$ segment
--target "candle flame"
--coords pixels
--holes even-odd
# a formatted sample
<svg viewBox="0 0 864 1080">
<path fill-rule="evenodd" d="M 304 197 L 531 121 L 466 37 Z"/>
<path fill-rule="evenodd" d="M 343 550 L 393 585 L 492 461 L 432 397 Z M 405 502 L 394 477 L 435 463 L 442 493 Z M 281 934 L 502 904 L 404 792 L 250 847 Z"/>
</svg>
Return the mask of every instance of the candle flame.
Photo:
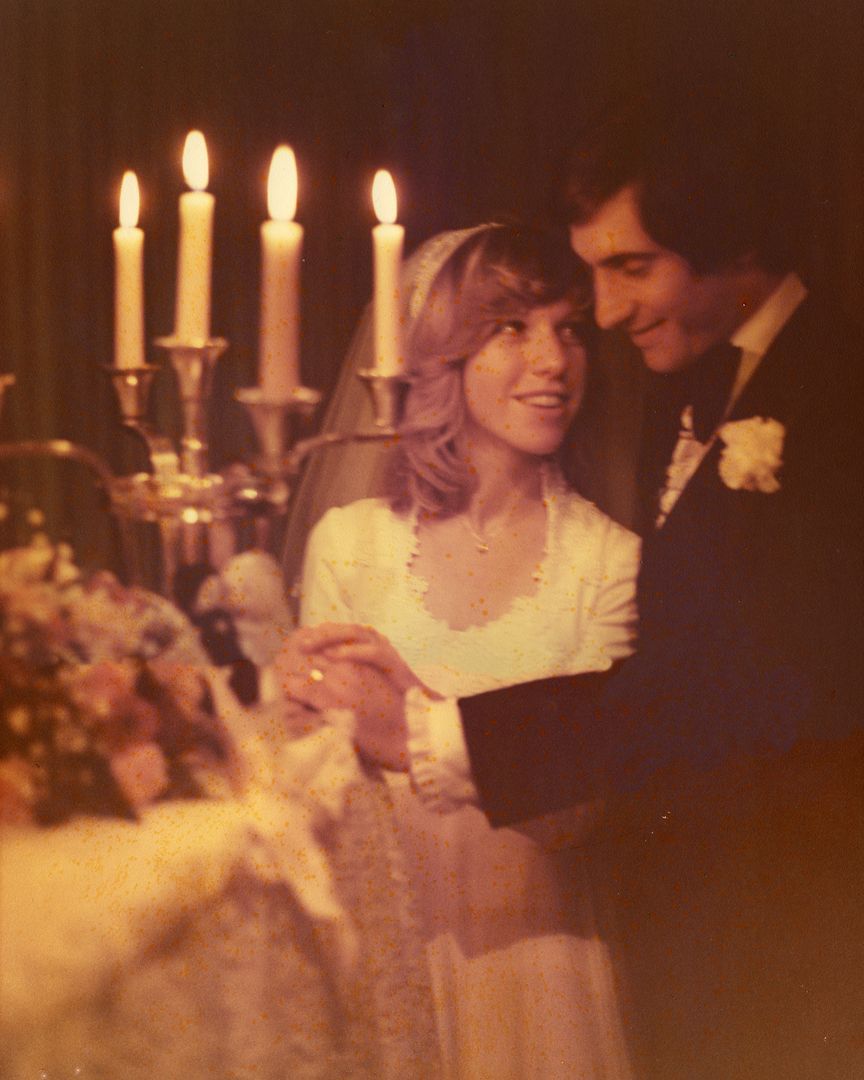
<svg viewBox="0 0 864 1080">
<path fill-rule="evenodd" d="M 397 202 L 396 189 L 391 174 L 386 170 L 377 170 L 373 181 L 372 196 L 374 209 L 380 223 L 385 224 L 392 224 L 396 222 L 397 216 Z"/>
<path fill-rule="evenodd" d="M 121 184 L 119 204 L 119 223 L 122 228 L 132 228 L 137 227 L 140 207 L 140 199 L 139 186 L 136 174 L 132 171 L 126 171 L 123 176 Z"/>
<path fill-rule="evenodd" d="M 281 221 L 292 221 L 296 213 L 298 189 L 298 178 L 295 154 L 292 148 L 286 145 L 281 145 L 274 152 L 269 170 L 267 196 L 269 217 Z"/>
<path fill-rule="evenodd" d="M 193 130 L 188 133 L 184 147 L 182 164 L 185 181 L 190 188 L 197 191 L 203 191 L 207 188 L 209 179 L 209 165 L 206 144 L 203 134 L 199 131 Z"/>
</svg>

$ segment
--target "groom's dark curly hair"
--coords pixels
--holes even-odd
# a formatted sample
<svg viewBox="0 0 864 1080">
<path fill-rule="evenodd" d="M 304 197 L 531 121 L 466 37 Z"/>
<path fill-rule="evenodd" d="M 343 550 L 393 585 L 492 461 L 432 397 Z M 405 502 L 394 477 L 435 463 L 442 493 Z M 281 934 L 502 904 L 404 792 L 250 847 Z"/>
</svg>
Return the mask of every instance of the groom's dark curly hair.
<svg viewBox="0 0 864 1080">
<path fill-rule="evenodd" d="M 569 156 L 564 187 L 565 213 L 569 223 L 584 224 L 604 202 L 626 186 L 635 185 L 644 229 L 657 243 L 683 256 L 697 273 L 717 271 L 737 258 L 754 252 L 759 265 L 778 273 L 792 268 L 798 257 L 796 237 L 806 215 L 794 168 L 784 157 L 779 123 L 738 93 L 696 84 L 669 90 L 637 93 L 607 109 L 577 134 Z"/>
</svg>

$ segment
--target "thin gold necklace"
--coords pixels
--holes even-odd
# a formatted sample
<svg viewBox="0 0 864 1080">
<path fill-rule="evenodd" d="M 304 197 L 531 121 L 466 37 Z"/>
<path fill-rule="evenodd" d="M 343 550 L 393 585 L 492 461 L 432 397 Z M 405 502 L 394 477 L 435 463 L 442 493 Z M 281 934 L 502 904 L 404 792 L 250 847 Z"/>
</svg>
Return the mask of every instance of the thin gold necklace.
<svg viewBox="0 0 864 1080">
<path fill-rule="evenodd" d="M 462 523 L 469 533 L 476 549 L 482 556 L 489 553 L 491 537 L 487 533 L 484 537 L 481 531 L 473 526 L 467 510 L 459 516 Z M 518 494 L 515 495 L 508 508 L 501 516 L 501 523 L 495 530 L 495 536 L 499 535 L 504 531 L 518 504 Z M 543 483 L 543 497 L 545 497 L 545 483 Z"/>
<path fill-rule="evenodd" d="M 490 545 L 488 539 L 484 538 L 472 525 L 466 514 L 461 519 L 466 529 L 475 542 L 475 546 L 477 551 L 482 554 L 487 554 L 490 550 Z"/>
</svg>

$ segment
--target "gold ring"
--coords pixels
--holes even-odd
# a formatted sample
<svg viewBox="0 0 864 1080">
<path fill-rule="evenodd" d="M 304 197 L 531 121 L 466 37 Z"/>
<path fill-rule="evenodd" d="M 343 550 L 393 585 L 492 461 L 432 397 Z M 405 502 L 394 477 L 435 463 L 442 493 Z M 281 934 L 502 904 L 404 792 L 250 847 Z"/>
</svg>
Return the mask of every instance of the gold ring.
<svg viewBox="0 0 864 1080">
<path fill-rule="evenodd" d="M 309 678 L 311 682 L 318 683 L 324 681 L 324 674 L 318 667 L 313 667 L 309 673 Z"/>
</svg>

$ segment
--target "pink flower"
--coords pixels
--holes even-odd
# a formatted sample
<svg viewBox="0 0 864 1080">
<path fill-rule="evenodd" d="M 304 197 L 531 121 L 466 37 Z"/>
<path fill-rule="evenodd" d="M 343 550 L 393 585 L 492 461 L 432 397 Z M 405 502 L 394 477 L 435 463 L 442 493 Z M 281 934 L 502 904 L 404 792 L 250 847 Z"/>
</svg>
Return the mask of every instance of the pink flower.
<svg viewBox="0 0 864 1080">
<path fill-rule="evenodd" d="M 134 693 L 137 670 L 131 663 L 104 661 L 93 664 L 83 664 L 70 670 L 64 677 L 72 699 L 81 708 L 102 717 L 107 717 L 125 710 Z"/>
<path fill-rule="evenodd" d="M 159 747 L 153 742 L 133 744 L 114 754 L 110 760 L 110 770 L 130 806 L 136 809 L 149 805 L 165 791 L 169 782 L 168 772 L 165 759 Z"/>
<path fill-rule="evenodd" d="M 149 670 L 160 685 L 170 692 L 176 706 L 186 715 L 192 717 L 196 716 L 200 711 L 204 694 L 204 686 L 200 669 L 193 665 L 177 663 L 158 658 L 148 663 Z"/>
<path fill-rule="evenodd" d="M 72 700 L 85 715 L 94 719 L 102 742 L 109 746 L 115 746 L 148 741 L 154 738 L 160 727 L 159 714 L 152 704 L 142 699 L 136 692 L 137 664 L 126 661 L 103 661 L 92 665 L 82 665 L 64 673 L 64 681 Z"/>
</svg>

